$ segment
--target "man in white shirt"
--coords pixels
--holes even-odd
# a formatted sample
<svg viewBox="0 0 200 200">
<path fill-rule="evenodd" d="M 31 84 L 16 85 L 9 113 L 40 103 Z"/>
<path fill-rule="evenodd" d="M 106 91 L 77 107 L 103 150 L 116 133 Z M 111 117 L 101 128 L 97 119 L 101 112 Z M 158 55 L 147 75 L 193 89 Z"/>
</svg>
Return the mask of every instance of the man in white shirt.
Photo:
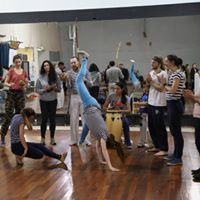
<svg viewBox="0 0 200 200">
<path fill-rule="evenodd" d="M 148 74 L 147 78 L 147 82 L 148 82 L 150 86 L 148 103 L 149 105 L 148 121 L 149 127 L 149 131 L 155 148 L 154 148 L 148 151 L 153 151 L 157 152 L 154 156 L 162 156 L 166 155 L 168 150 L 168 146 L 167 133 L 164 120 L 164 112 L 166 105 L 166 98 L 165 93 L 163 90 L 163 80 L 167 81 L 167 73 L 163 70 L 161 69 L 163 65 L 163 61 L 162 58 L 156 56 L 152 58 L 151 66 L 152 64 L 152 71 Z M 162 82 L 161 84 L 161 80 L 162 78 Z"/>
</svg>

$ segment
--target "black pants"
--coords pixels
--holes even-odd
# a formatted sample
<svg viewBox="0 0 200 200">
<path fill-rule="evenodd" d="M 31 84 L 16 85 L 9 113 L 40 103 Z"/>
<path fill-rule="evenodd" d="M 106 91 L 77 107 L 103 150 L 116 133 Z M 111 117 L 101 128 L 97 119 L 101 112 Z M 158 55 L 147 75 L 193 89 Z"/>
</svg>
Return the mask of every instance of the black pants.
<svg viewBox="0 0 200 200">
<path fill-rule="evenodd" d="M 27 143 L 28 147 L 28 149 L 27 153 L 25 157 L 31 158 L 34 159 L 40 159 L 45 155 L 49 157 L 54 158 L 59 160 L 60 159 L 60 155 L 57 154 L 51 151 L 44 146 L 44 145 L 36 143 Z M 21 156 L 24 152 L 24 148 L 22 144 L 21 143 L 20 141 L 19 143 L 17 143 L 11 144 L 11 150 L 13 154 Z"/>
<path fill-rule="evenodd" d="M 149 130 L 153 143 L 155 147 L 156 148 L 163 151 L 168 151 L 168 140 L 166 128 L 164 120 L 164 113 L 165 107 L 151 106 L 151 104 L 148 108 L 148 124 Z"/>
<path fill-rule="evenodd" d="M 56 125 L 55 119 L 56 115 L 57 102 L 57 98 L 56 100 L 50 101 L 44 101 L 40 100 L 40 104 L 42 120 L 41 125 L 41 137 L 44 138 L 45 138 L 45 137 L 47 126 L 48 118 L 50 122 L 50 137 L 53 138 L 54 138 Z"/>
<path fill-rule="evenodd" d="M 7 91 L 7 95 L 5 103 L 5 117 L 2 125 L 1 130 L 2 137 L 6 137 L 4 136 L 6 135 L 12 118 L 14 114 L 19 114 L 21 111 L 25 106 L 25 96 L 23 91 L 9 91 L 11 90 Z"/>
<path fill-rule="evenodd" d="M 197 149 L 200 155 L 200 118 L 194 118 L 194 122 L 195 132 L 195 142 Z"/>
<path fill-rule="evenodd" d="M 181 130 L 181 120 L 183 112 L 183 108 L 182 101 L 180 100 L 170 100 L 166 102 L 168 103 L 167 104 L 168 118 L 170 131 L 173 137 L 174 141 L 174 153 L 173 153 L 176 158 L 181 158 L 183 153 L 183 150 L 184 142 Z"/>
</svg>

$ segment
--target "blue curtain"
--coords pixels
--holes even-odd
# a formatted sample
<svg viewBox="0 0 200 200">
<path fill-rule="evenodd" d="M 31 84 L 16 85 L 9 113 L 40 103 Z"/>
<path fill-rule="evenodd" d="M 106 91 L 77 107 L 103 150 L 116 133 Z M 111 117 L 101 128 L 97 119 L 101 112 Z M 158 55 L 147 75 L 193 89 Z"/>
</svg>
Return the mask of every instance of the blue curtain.
<svg viewBox="0 0 200 200">
<path fill-rule="evenodd" d="M 0 77 L 2 77 L 3 73 L 3 67 L 7 68 L 9 64 L 9 44 L 7 43 L 0 43 Z"/>
</svg>

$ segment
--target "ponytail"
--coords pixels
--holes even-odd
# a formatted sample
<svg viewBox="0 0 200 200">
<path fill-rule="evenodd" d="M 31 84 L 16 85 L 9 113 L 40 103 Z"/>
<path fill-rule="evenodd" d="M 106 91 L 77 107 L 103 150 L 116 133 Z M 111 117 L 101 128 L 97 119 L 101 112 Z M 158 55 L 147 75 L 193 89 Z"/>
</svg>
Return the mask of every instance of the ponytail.
<svg viewBox="0 0 200 200">
<path fill-rule="evenodd" d="M 22 118 L 23 116 L 24 121 L 27 126 L 29 130 L 32 130 L 32 122 L 30 121 L 30 117 L 35 117 L 36 116 L 35 111 L 31 108 L 24 108 L 21 112 Z"/>
</svg>

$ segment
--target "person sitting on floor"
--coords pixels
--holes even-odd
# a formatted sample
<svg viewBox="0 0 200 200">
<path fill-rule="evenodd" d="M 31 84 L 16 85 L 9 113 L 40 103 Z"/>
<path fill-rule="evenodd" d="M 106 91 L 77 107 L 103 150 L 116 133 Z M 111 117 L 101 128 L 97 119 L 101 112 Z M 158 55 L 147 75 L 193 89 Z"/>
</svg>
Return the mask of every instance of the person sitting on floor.
<svg viewBox="0 0 200 200">
<path fill-rule="evenodd" d="M 26 157 L 34 159 L 41 159 L 45 155 L 52 158 L 56 159 L 62 162 L 63 164 L 67 154 L 65 153 L 61 154 L 57 154 L 48 149 L 43 145 L 39 143 L 34 143 L 26 142 L 24 135 L 25 135 L 25 126 L 27 126 L 28 130 L 32 130 L 32 122 L 34 121 L 35 115 L 35 111 L 31 108 L 24 108 L 21 112 L 20 114 L 16 114 L 12 119 L 10 129 L 11 145 L 11 149 L 12 153 L 16 156 L 16 161 L 18 165 L 23 165 L 23 158 Z"/>
</svg>

